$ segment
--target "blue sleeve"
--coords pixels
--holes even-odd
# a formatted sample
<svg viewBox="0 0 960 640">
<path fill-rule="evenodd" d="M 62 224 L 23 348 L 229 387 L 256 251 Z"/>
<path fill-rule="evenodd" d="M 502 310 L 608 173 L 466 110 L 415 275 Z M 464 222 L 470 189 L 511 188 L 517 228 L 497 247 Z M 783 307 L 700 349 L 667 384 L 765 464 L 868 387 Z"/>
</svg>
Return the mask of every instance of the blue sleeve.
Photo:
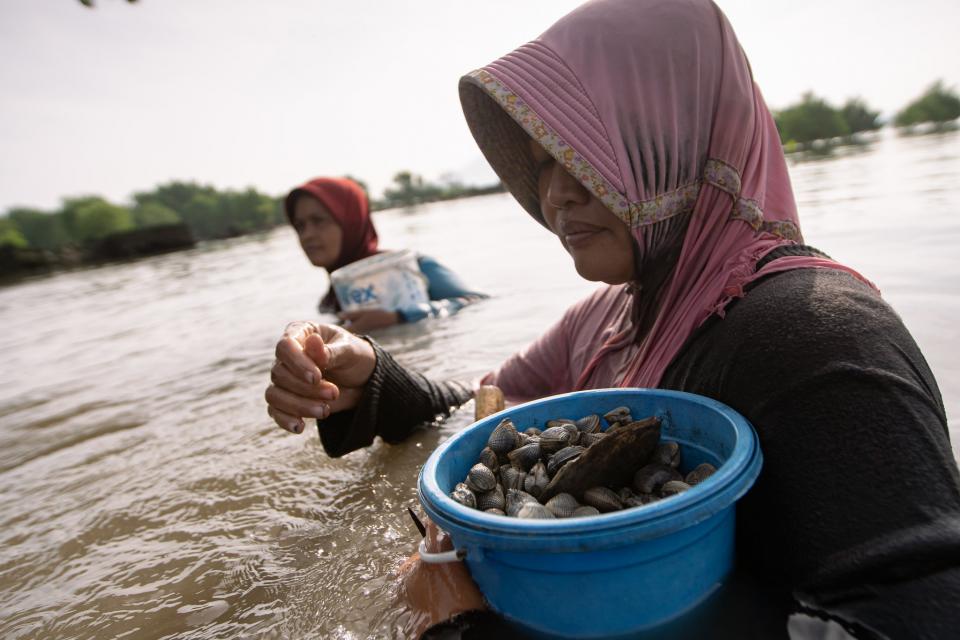
<svg viewBox="0 0 960 640">
<path fill-rule="evenodd" d="M 453 314 L 473 302 L 488 297 L 484 294 L 469 290 L 462 282 L 458 276 L 432 258 L 425 256 L 418 256 L 418 264 L 428 283 L 429 302 L 408 307 L 397 309 L 401 322 L 413 323 L 428 317 L 445 317 Z"/>
</svg>

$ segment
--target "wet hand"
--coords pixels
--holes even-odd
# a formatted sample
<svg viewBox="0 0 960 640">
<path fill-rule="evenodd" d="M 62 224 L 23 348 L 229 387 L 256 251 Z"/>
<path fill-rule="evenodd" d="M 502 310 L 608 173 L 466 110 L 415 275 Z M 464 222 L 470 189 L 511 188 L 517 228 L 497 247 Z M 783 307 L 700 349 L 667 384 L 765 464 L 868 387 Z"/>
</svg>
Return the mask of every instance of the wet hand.
<svg viewBox="0 0 960 640">
<path fill-rule="evenodd" d="M 355 408 L 376 363 L 376 356 L 370 344 L 340 327 L 304 322 L 295 322 L 288 325 L 276 347 L 276 360 L 271 370 L 271 383 L 265 393 L 269 414 L 280 427 L 295 433 L 301 433 L 304 427 L 303 417 L 323 419 L 335 412 Z"/>
<path fill-rule="evenodd" d="M 339 313 L 338 316 L 343 322 L 344 327 L 356 333 L 364 333 L 374 330 L 394 325 L 399 322 L 399 314 L 395 311 L 389 311 L 381 309 L 361 309 L 363 310 L 346 311 Z"/>
</svg>

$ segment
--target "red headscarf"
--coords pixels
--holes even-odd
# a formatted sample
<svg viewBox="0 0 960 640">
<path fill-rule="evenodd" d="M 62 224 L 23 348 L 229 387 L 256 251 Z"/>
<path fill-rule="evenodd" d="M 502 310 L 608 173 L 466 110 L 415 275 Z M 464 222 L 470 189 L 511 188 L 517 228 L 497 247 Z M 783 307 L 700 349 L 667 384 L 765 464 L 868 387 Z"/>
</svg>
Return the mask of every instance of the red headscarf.
<svg viewBox="0 0 960 640">
<path fill-rule="evenodd" d="M 345 178 L 317 177 L 293 189 L 285 198 L 285 209 L 288 220 L 293 221 L 293 214 L 296 201 L 301 195 L 309 195 L 320 201 L 341 227 L 343 235 L 340 253 L 337 261 L 328 271 L 333 271 L 341 267 L 372 255 L 378 252 L 378 237 L 370 216 L 368 199 L 362 188 L 354 182 Z"/>
</svg>

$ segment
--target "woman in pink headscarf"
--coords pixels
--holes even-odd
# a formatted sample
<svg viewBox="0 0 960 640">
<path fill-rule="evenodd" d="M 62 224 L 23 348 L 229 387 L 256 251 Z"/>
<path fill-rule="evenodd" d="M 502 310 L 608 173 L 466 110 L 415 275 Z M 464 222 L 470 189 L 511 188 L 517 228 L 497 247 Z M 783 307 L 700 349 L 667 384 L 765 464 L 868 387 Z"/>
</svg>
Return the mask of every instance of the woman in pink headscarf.
<svg viewBox="0 0 960 640">
<path fill-rule="evenodd" d="M 573 11 L 535 40 L 460 80 L 460 97 L 470 129 L 493 168 L 526 211 L 557 236 L 583 277 L 608 284 L 567 311 L 541 338 L 483 378 L 516 401 L 580 389 L 623 386 L 677 389 L 713 397 L 744 414 L 758 430 L 765 459 L 761 476 L 738 510 L 738 570 L 792 594 L 801 602 L 841 617 L 860 631 L 893 637 L 945 637 L 960 625 L 960 485 L 937 384 L 915 342 L 873 285 L 858 273 L 805 245 L 776 128 L 728 21 L 710 0 L 595 0 Z M 321 440 L 330 455 L 341 455 L 371 443 L 376 435 L 394 443 L 418 424 L 465 401 L 472 390 L 455 382 L 435 382 L 402 368 L 374 342 L 361 340 L 329 327 L 295 322 L 277 346 L 278 360 L 267 396 L 270 414 L 281 427 L 300 432 L 304 415 L 318 417 Z"/>
</svg>

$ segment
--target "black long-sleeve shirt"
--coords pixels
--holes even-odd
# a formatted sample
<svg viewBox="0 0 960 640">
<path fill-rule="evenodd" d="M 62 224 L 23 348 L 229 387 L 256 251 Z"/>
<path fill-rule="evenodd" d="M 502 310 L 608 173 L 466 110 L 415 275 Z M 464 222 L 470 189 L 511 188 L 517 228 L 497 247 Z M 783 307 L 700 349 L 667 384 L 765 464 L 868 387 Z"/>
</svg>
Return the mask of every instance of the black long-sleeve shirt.
<svg viewBox="0 0 960 640">
<path fill-rule="evenodd" d="M 893 638 L 951 638 L 960 636 L 960 478 L 951 450 L 945 412 L 936 382 L 915 342 L 895 312 L 861 282 L 842 271 L 799 269 L 771 275 L 755 284 L 745 297 L 729 305 L 724 318 L 709 319 L 687 342 L 666 371 L 660 386 L 709 396 L 734 408 L 752 422 L 760 437 L 765 465 L 753 489 L 737 506 L 738 573 L 767 588 L 789 590 L 804 604 L 854 622 L 861 633 Z M 324 447 L 334 456 L 370 443 L 377 434 L 392 442 L 402 439 L 417 423 L 448 411 L 468 397 L 467 389 L 455 383 L 431 382 L 402 368 L 379 348 L 377 370 L 359 409 L 321 424 Z"/>
</svg>

